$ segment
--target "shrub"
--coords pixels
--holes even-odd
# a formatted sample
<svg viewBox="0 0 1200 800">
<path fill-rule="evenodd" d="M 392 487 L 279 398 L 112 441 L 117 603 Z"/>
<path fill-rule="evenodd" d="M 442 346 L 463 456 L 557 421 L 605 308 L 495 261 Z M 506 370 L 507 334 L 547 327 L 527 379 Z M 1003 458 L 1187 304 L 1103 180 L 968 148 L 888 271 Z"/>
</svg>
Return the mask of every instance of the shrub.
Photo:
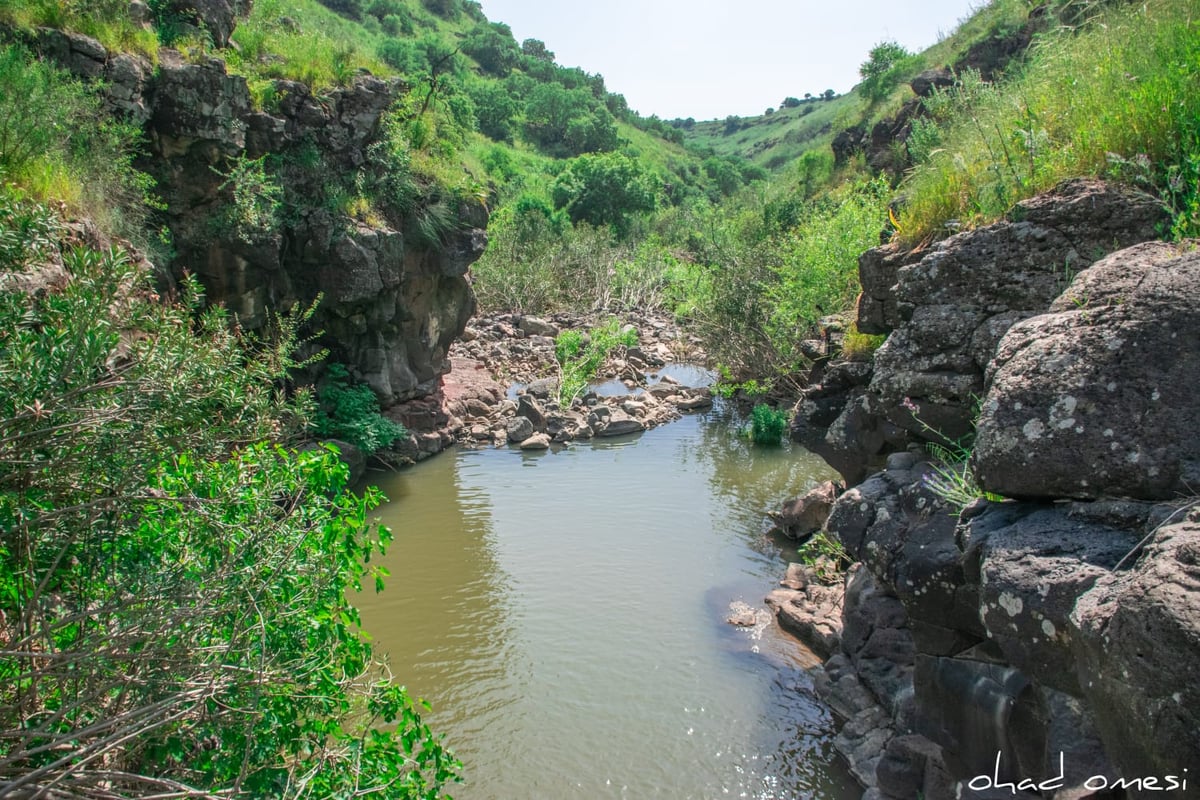
<svg viewBox="0 0 1200 800">
<path fill-rule="evenodd" d="M 149 210 L 151 180 L 133 168 L 133 162 L 141 143 L 141 133 L 136 125 L 110 120 L 94 90 L 16 45 L 0 44 L 0 179 L 13 183 L 34 199 L 64 201 L 74 209 L 90 215 L 100 225 L 142 242 L 141 229 Z"/>
<path fill-rule="evenodd" d="M 779 446 L 786 431 L 789 417 L 787 412 L 775 409 L 765 404 L 758 404 L 753 407 L 751 415 L 751 439 L 756 445 L 771 446 Z"/>
<path fill-rule="evenodd" d="M 195 282 L 184 283 L 184 305 L 163 304 L 122 252 L 62 251 L 69 282 L 33 294 L 0 288 L 0 581 L 0 616 L 7 654 L 0 661 L 0 786 L 17 793 L 86 796 L 348 796 L 369 791 L 386 797 L 433 798 L 457 767 L 402 689 L 382 677 L 348 597 L 365 577 L 379 585 L 386 573 L 366 562 L 388 542 L 389 534 L 368 521 L 379 492 L 345 492 L 346 470 L 329 452 L 296 453 L 283 446 L 300 433 L 309 410 L 303 391 L 290 401 L 284 391 L 305 312 L 277 319 L 275 334 L 258 343 L 234 333 L 220 308 L 200 312 Z M 24 213 L 6 208 L 0 226 Z"/>
<path fill-rule="evenodd" d="M 349 385 L 349 372 L 342 364 L 332 363 L 327 366 L 324 382 L 319 394 L 319 407 L 314 419 L 313 429 L 319 436 L 344 440 L 370 455 L 408 435 L 408 431 L 401 425 L 381 415 L 378 399 L 368 385 L 361 384 Z"/>
<path fill-rule="evenodd" d="M 266 155 L 254 160 L 239 155 L 230 166 L 228 172 L 223 173 L 213 168 L 226 179 L 219 188 L 228 191 L 233 201 L 227 206 L 222 223 L 233 230 L 238 239 L 248 244 L 254 244 L 270 239 L 280 228 L 283 191 L 274 176 L 267 174 L 265 163 Z"/>
<path fill-rule="evenodd" d="M 612 350 L 619 347 L 629 347 L 637 344 L 637 334 L 631 330 L 622 332 L 620 322 L 614 318 L 592 329 L 586 338 L 578 331 L 569 330 L 560 333 L 555 342 L 555 356 L 560 368 L 559 403 L 568 408 L 584 391 Z"/>
</svg>

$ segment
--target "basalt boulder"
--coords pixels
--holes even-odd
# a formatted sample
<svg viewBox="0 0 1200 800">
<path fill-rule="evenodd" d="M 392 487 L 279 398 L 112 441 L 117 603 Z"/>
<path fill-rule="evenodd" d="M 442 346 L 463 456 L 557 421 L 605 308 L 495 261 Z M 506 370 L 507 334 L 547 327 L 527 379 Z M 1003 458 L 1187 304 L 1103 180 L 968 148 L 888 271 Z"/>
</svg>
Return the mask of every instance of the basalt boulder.
<svg viewBox="0 0 1200 800">
<path fill-rule="evenodd" d="M 989 388 L 979 425 L 974 458 L 975 471 L 986 489 L 1011 497 L 1081 497 L 1121 496 L 1147 500 L 1166 500 L 1193 492 L 1200 483 L 1200 439 L 1194 433 L 1200 413 L 1200 401 L 1195 389 L 1200 383 L 1200 254 L 1193 245 L 1150 243 L 1114 253 L 1078 276 L 1047 313 L 1019 323 L 1005 334 L 989 372 Z"/>
<path fill-rule="evenodd" d="M 1072 616 L 1072 635 L 1077 638 L 1080 657 L 1080 679 L 1111 757 L 1125 779 L 1157 777 L 1158 791 L 1141 788 L 1130 793 L 1135 798 L 1164 796 L 1165 776 L 1183 777 L 1182 770 L 1190 767 L 1194 772 L 1200 750 L 1200 684 L 1196 680 L 1196 666 L 1200 661 L 1200 516 L 1194 510 L 1188 515 L 1178 514 L 1158 530 L 1134 569 L 1105 576 L 1080 600 Z"/>
</svg>

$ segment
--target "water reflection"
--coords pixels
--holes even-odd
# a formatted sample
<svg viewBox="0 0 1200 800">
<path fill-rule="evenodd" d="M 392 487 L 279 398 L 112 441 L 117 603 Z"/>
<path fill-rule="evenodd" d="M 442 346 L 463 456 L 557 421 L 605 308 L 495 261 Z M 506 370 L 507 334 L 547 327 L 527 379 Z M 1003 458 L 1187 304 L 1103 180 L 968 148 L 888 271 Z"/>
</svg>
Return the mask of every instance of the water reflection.
<svg viewBox="0 0 1200 800">
<path fill-rule="evenodd" d="M 385 594 L 363 598 L 363 618 L 400 678 L 436 706 L 431 721 L 466 763 L 466 784 L 453 793 L 462 800 L 526 798 L 691 797 L 846 798 L 860 795 L 831 755 L 829 713 L 811 697 L 803 657 L 771 624 L 740 631 L 723 623 L 733 599 L 757 604 L 783 570 L 775 550 L 760 546 L 762 498 L 817 481 L 820 461 L 803 468 L 782 453 L 761 454 L 706 417 L 689 417 L 645 434 L 538 454 L 505 450 L 450 453 L 380 482 L 393 501 L 384 511 L 398 538 L 387 562 L 394 575 Z"/>
</svg>

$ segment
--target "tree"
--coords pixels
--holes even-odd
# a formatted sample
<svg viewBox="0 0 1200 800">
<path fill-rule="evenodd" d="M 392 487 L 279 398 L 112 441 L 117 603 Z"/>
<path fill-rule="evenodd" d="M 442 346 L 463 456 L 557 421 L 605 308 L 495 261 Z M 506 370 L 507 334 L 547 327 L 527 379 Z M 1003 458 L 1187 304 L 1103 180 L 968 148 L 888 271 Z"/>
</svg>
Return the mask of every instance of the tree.
<svg viewBox="0 0 1200 800">
<path fill-rule="evenodd" d="M 781 106 L 788 108 L 794 108 L 801 105 L 801 101 L 795 97 L 789 96 L 782 101 Z M 810 97 L 811 95 L 806 94 L 806 97 Z"/>
<path fill-rule="evenodd" d="M 479 24 L 467 34 L 462 43 L 462 51 L 476 60 L 485 72 L 500 77 L 506 77 L 518 62 L 520 55 L 517 45 L 508 26 L 502 23 Z"/>
<path fill-rule="evenodd" d="M 513 133 L 513 120 L 518 109 L 517 103 L 502 84 L 494 81 L 480 80 L 468 85 L 467 91 L 474 104 L 478 127 L 480 132 L 496 141 L 510 141 Z"/>
<path fill-rule="evenodd" d="M 544 42 L 540 40 L 532 38 L 527 38 L 521 42 L 521 50 L 524 55 L 532 59 L 550 63 L 555 62 L 555 55 L 552 51 L 548 50 Z"/>
<path fill-rule="evenodd" d="M 610 112 L 600 105 L 592 93 L 583 88 L 569 89 L 554 83 L 537 85 L 530 94 L 525 109 L 526 123 L 525 132 L 528 139 L 552 154 L 578 155 L 591 152 L 603 152 L 615 149 L 619 143 L 615 120 Z"/>
<path fill-rule="evenodd" d="M 594 225 L 609 225 L 619 233 L 627 232 L 631 215 L 653 211 L 656 205 L 657 178 L 645 171 L 637 161 L 621 153 L 583 155 L 571 161 L 554 182 L 551 192 L 556 209 L 564 209 L 574 222 L 587 222 Z"/>
<path fill-rule="evenodd" d="M 904 72 L 912 62 L 913 54 L 894 41 L 883 41 L 871 49 L 868 60 L 860 66 L 860 74 L 863 79 L 859 89 L 870 102 L 877 102 L 885 98 L 899 82 Z"/>
<path fill-rule="evenodd" d="M 838 94 L 832 89 L 827 89 L 821 95 L 824 100 L 828 101 L 834 99 Z"/>
</svg>

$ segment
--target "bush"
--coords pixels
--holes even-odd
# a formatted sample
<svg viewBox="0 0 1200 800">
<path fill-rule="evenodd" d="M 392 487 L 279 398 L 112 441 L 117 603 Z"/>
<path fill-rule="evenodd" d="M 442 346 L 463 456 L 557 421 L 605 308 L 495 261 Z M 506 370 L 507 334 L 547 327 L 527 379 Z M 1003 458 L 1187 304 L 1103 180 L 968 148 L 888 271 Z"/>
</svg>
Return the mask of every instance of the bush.
<svg viewBox="0 0 1200 800">
<path fill-rule="evenodd" d="M 408 431 L 401 425 L 381 415 L 378 399 L 368 385 L 361 384 L 353 385 L 348 384 L 349 373 L 343 364 L 332 363 L 327 366 L 324 382 L 319 394 L 319 407 L 315 417 L 313 427 L 316 434 L 322 437 L 345 440 L 369 455 L 408 435 Z"/>
<path fill-rule="evenodd" d="M 788 424 L 788 416 L 787 412 L 774 409 L 765 404 L 757 404 L 753 408 L 751 416 L 751 439 L 755 444 L 765 446 L 780 446 Z"/>
<path fill-rule="evenodd" d="M 555 342 L 555 356 L 560 368 L 560 382 L 557 402 L 568 408 L 584 391 L 612 350 L 619 347 L 630 347 L 637 344 L 637 334 L 632 330 L 621 332 L 620 322 L 614 318 L 592 329 L 586 338 L 580 331 L 568 330 L 560 333 Z"/>
<path fill-rule="evenodd" d="M 131 123 L 115 122 L 104 112 L 101 99 L 92 88 L 37 58 L 21 46 L 0 44 L 0 180 L 13 183 L 34 199 L 64 201 L 74 209 L 90 215 L 101 226 L 143 242 L 141 227 L 149 213 L 151 179 L 134 169 L 133 162 L 142 142 L 140 129 Z"/>
<path fill-rule="evenodd" d="M 275 334 L 261 342 L 235 334 L 221 309 L 200 312 L 195 282 L 184 283 L 185 305 L 164 305 L 123 253 L 65 250 L 54 235 L 48 247 L 61 254 L 70 281 L 35 293 L 0 289 L 0 573 L 0 624 L 7 653 L 0 663 L 0 783 L 8 792 L 81 796 L 349 796 L 368 791 L 387 797 L 434 798 L 457 767 L 401 688 L 386 680 L 361 632 L 349 594 L 366 578 L 379 586 L 387 572 L 366 563 L 390 538 L 368 518 L 381 496 L 371 489 L 360 497 L 344 490 L 348 472 L 330 452 L 295 453 L 284 446 L 300 435 L 310 408 L 302 391 L 289 401 L 284 390 L 304 313 L 276 319 Z M 26 213 L 5 208 L 0 224 Z M 29 260 L 9 255 L 5 268 Z"/>
</svg>

